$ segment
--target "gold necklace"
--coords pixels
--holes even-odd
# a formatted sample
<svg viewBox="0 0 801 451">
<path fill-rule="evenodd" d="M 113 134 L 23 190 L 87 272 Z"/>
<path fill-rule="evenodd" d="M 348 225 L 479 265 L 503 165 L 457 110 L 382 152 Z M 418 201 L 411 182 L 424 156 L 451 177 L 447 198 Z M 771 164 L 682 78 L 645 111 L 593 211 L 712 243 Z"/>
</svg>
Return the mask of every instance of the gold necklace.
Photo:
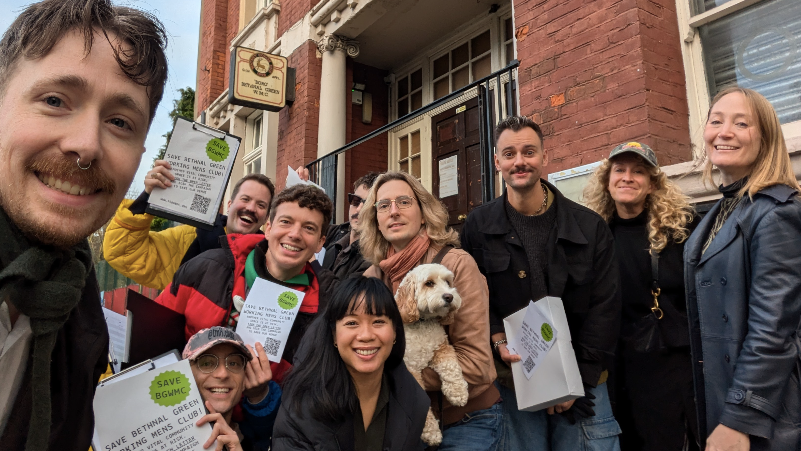
<svg viewBox="0 0 801 451">
<path fill-rule="evenodd" d="M 541 186 L 543 193 L 543 201 L 539 209 L 532 215 L 530 216 L 535 216 L 540 214 L 546 208 L 548 197 L 548 192 L 546 186 L 541 181 Z"/>
</svg>

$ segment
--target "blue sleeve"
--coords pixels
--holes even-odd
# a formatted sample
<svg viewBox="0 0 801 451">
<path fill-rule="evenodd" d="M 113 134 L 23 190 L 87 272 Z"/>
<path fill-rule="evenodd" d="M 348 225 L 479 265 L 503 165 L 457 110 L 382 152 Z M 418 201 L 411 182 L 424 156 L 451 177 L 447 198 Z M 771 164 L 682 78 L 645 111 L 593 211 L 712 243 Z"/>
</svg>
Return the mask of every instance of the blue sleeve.
<svg viewBox="0 0 801 451">
<path fill-rule="evenodd" d="M 281 403 L 282 391 L 278 384 L 273 381 L 268 382 L 269 390 L 268 395 L 260 402 L 256 404 L 251 404 L 246 398 L 241 401 L 244 418 L 239 424 L 240 429 L 245 438 L 245 441 L 251 444 L 254 450 L 267 450 L 270 446 L 273 428 L 278 411 Z"/>
</svg>

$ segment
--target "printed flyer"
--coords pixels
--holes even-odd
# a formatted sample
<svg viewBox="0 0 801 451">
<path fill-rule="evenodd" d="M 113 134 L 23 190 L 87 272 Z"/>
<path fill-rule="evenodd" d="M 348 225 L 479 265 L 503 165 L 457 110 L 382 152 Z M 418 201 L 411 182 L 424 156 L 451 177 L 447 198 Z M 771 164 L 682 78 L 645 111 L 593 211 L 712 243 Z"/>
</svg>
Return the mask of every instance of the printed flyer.
<svg viewBox="0 0 801 451">
<path fill-rule="evenodd" d="M 154 189 L 150 196 L 148 213 L 208 229 L 214 224 L 240 143 L 240 138 L 206 126 L 178 117 L 164 159 L 170 163 L 172 172 L 175 177 L 171 187 L 164 189 Z"/>
<path fill-rule="evenodd" d="M 557 331 L 552 323 L 548 321 L 535 303 L 530 301 L 520 329 L 515 340 L 508 343 L 511 353 L 520 355 L 524 373 L 527 379 L 531 379 L 533 374 L 552 347 L 556 340 Z"/>
<path fill-rule="evenodd" d="M 251 288 L 239 317 L 236 332 L 246 344 L 254 345 L 257 341 L 263 345 L 269 360 L 273 362 L 280 362 L 287 339 L 305 295 L 303 292 L 285 287 L 265 279 L 257 278 Z"/>
<path fill-rule="evenodd" d="M 184 360 L 116 382 L 98 386 L 94 400 L 96 436 L 95 450 L 103 451 L 204 451 L 203 445 L 213 432 L 209 423 L 199 427 L 194 424 L 207 413 L 188 361 Z"/>
</svg>

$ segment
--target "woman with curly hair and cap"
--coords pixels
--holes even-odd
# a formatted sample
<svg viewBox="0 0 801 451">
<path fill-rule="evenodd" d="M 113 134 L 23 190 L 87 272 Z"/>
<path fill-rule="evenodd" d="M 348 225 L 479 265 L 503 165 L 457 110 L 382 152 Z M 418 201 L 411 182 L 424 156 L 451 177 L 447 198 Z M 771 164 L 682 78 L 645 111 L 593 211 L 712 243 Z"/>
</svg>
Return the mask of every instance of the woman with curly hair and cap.
<svg viewBox="0 0 801 451">
<path fill-rule="evenodd" d="M 584 193 L 587 206 L 601 215 L 609 224 L 614 236 L 622 283 L 619 288 L 623 306 L 615 388 L 617 401 L 615 415 L 622 427 L 621 446 L 622 450 L 682 451 L 687 444 L 695 445 L 697 423 L 693 400 L 692 375 L 683 271 L 683 246 L 698 221 L 694 221 L 694 212 L 683 195 L 659 168 L 654 151 L 645 144 L 629 142 L 617 146 L 595 172 Z"/>
<path fill-rule="evenodd" d="M 714 167 L 719 171 L 720 191 L 724 197 L 709 211 L 685 245 L 685 274 L 700 436 L 706 439 L 706 450 L 801 450 L 801 388 L 799 381 L 801 342 L 798 334 L 801 317 L 801 210 L 800 189 L 790 161 L 780 122 L 771 104 L 762 95 L 752 90 L 735 87 L 722 90 L 712 101 L 704 131 L 707 179 L 711 181 Z"/>
</svg>

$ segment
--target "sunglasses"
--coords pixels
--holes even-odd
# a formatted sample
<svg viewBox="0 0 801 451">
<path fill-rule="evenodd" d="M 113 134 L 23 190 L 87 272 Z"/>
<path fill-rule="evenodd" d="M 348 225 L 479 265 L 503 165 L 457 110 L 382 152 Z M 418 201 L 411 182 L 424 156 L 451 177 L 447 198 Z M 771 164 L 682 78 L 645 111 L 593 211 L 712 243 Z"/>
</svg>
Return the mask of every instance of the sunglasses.
<svg viewBox="0 0 801 451">
<path fill-rule="evenodd" d="M 350 206 L 354 207 L 358 207 L 365 202 L 365 199 L 364 199 L 359 196 L 352 193 L 348 193 L 348 202 Z"/>
<path fill-rule="evenodd" d="M 206 374 L 214 372 L 218 366 L 219 362 L 218 356 L 211 354 L 205 354 L 198 357 L 195 361 L 198 368 L 201 372 Z M 225 359 L 225 368 L 230 372 L 236 374 L 242 373 L 245 367 L 247 360 L 245 356 L 241 354 L 230 354 Z"/>
</svg>

